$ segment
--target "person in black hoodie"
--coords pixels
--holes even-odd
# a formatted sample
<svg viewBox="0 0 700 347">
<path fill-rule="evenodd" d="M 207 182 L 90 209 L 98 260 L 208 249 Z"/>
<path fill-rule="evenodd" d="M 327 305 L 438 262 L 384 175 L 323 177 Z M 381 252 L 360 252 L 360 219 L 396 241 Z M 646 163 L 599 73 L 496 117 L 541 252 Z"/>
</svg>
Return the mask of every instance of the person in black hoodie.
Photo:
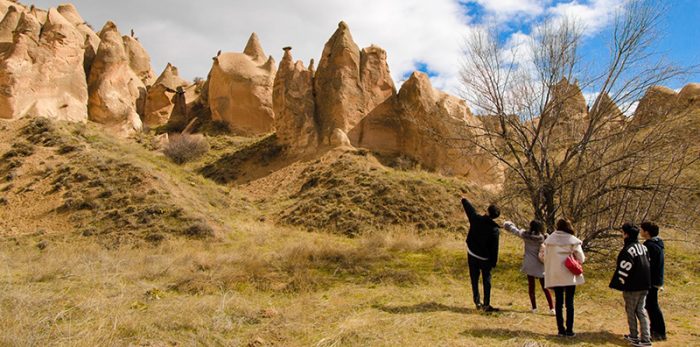
<svg viewBox="0 0 700 347">
<path fill-rule="evenodd" d="M 623 337 L 635 346 L 651 346 L 651 342 L 649 318 L 645 309 L 645 301 L 650 285 L 650 266 L 646 247 L 638 242 L 639 229 L 631 223 L 625 223 L 622 227 L 622 232 L 624 239 L 624 245 L 617 258 L 617 267 L 609 286 L 623 292 L 630 334 Z M 639 320 L 640 330 L 637 325 Z M 641 330 L 641 337 L 638 331 Z"/>
<path fill-rule="evenodd" d="M 664 279 L 664 243 L 659 237 L 659 228 L 655 223 L 649 222 L 645 222 L 641 224 L 641 236 L 646 240 L 643 244 L 647 247 L 650 263 L 650 269 L 651 285 L 646 302 L 646 308 L 649 316 L 652 341 L 662 341 L 666 340 L 666 331 L 664 318 L 658 302 L 658 296 L 659 290 L 663 291 Z"/>
<path fill-rule="evenodd" d="M 500 216 L 500 211 L 496 205 L 489 205 L 486 215 L 479 215 L 473 206 L 465 197 L 460 200 L 470 223 L 470 227 L 466 240 L 468 256 L 469 273 L 471 281 L 474 303 L 477 309 L 482 309 L 487 312 L 493 312 L 499 310 L 491 306 L 490 302 L 491 280 L 491 270 L 496 267 L 498 258 L 499 238 L 500 226 L 493 220 Z M 478 286 L 480 274 L 483 278 L 483 282 L 484 300 L 482 305 Z"/>
</svg>

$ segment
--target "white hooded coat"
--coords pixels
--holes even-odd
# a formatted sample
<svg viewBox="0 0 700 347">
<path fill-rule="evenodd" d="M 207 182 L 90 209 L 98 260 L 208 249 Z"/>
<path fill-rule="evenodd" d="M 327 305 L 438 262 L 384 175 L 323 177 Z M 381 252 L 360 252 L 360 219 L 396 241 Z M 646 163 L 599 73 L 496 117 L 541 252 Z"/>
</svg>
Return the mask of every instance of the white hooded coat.
<svg viewBox="0 0 700 347">
<path fill-rule="evenodd" d="M 565 265 L 566 258 L 572 254 L 582 265 L 585 260 L 585 256 L 581 246 L 583 242 L 574 236 L 563 231 L 557 230 L 548 237 L 544 242 L 545 248 L 544 262 L 545 280 L 545 287 L 550 288 L 563 286 L 580 285 L 585 282 L 583 274 L 576 276 L 569 271 Z"/>
</svg>

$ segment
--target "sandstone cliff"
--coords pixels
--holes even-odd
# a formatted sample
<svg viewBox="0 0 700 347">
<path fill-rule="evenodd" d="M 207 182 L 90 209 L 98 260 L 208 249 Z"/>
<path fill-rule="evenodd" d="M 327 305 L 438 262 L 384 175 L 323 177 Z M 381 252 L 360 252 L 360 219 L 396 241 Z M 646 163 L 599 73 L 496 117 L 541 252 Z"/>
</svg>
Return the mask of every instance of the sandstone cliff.
<svg viewBox="0 0 700 347">
<path fill-rule="evenodd" d="M 274 83 L 273 98 L 273 107 L 275 115 L 275 125 L 277 137 L 280 142 L 290 146 L 296 151 L 305 151 L 315 148 L 318 144 L 318 128 L 315 118 L 315 103 L 313 89 L 313 71 L 304 66 L 303 62 L 299 61 L 295 63 L 292 57 L 291 48 L 287 47 L 278 69 Z"/>
<path fill-rule="evenodd" d="M 180 77 L 177 68 L 168 64 L 162 73 L 148 90 L 145 105 L 145 109 L 143 119 L 143 123 L 148 127 L 153 128 L 164 125 L 169 121 L 175 105 L 176 98 L 175 98 L 178 88 L 182 89 L 191 84 Z"/>
<path fill-rule="evenodd" d="M 84 38 L 80 31 L 55 9 L 51 9 L 47 14 L 44 25 L 34 14 L 38 11 L 22 12 L 15 29 L 12 42 L 3 49 L 0 59 L 0 98 L 0 118 L 18 118 L 27 115 L 41 116 L 70 121 L 85 121 L 87 117 L 87 103 L 88 95 L 85 72 L 83 68 Z M 6 18 L 16 15 L 10 7 Z M 3 20 L 6 25 L 11 24 Z"/>
<path fill-rule="evenodd" d="M 463 176 L 474 182 L 495 187 L 501 184 L 503 177 L 501 171 L 489 155 L 480 151 L 469 140 L 474 139 L 481 124 L 471 113 L 465 101 L 433 88 L 427 75 L 416 71 L 403 85 L 397 96 L 388 99 L 361 122 L 359 126 L 351 131 L 351 138 L 356 138 L 356 146 L 366 148 L 381 154 L 398 157 L 405 157 L 419 164 L 422 168 L 450 175 Z"/>
<path fill-rule="evenodd" d="M 145 94 L 146 88 L 139 76 L 131 69 L 129 57 L 122 36 L 113 22 L 107 22 L 100 33 L 101 41 L 95 58 L 93 62 L 88 82 L 89 92 L 89 101 L 88 108 L 90 120 L 104 125 L 121 134 L 126 134 L 142 128 L 142 122 L 137 112 L 139 103 Z"/>
<path fill-rule="evenodd" d="M 315 99 L 320 132 L 320 140 L 325 143 L 336 128 L 348 133 L 368 114 L 377 106 L 396 93 L 386 61 L 386 52 L 379 47 L 373 46 L 361 51 L 354 41 L 346 23 L 340 22 L 336 31 L 325 45 L 314 80 L 316 95 Z"/>
<path fill-rule="evenodd" d="M 273 131 L 274 115 L 272 101 L 272 94 L 276 70 L 275 63 L 272 57 L 267 58 L 255 33 L 252 33 L 243 53 L 222 53 L 215 57 L 209 77 L 207 89 L 208 103 L 211 110 L 213 120 L 225 122 L 233 132 L 243 135 L 255 135 L 267 133 Z"/>
</svg>

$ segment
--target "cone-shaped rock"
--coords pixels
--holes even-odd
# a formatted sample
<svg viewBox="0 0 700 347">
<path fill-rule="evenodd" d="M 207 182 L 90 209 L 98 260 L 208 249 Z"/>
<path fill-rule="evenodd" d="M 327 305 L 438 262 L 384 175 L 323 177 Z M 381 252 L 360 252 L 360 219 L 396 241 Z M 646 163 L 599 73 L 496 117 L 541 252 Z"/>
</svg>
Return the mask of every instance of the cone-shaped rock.
<svg viewBox="0 0 700 347">
<path fill-rule="evenodd" d="M 603 125 L 605 129 L 612 130 L 618 130 L 625 126 L 626 118 L 623 113 L 607 93 L 602 93 L 597 99 L 590 111 L 589 117 L 598 117 L 599 119 L 598 123 Z"/>
<path fill-rule="evenodd" d="M 44 10 L 38 8 L 34 6 L 33 5 L 30 9 L 29 13 L 31 13 L 38 21 L 42 26 L 46 23 L 48 16 L 48 12 Z"/>
<path fill-rule="evenodd" d="M 334 129 L 338 128 L 347 132 L 355 126 L 364 116 L 364 98 L 362 86 L 360 79 L 360 49 L 354 41 L 347 25 L 342 21 L 333 35 L 325 45 L 315 76 L 316 104 L 321 135 L 324 140 L 330 136 Z"/>
<path fill-rule="evenodd" d="M 9 0 L 0 0 L 0 17 L 5 16 L 8 11 L 10 7 L 15 7 L 18 11 L 23 12 L 27 11 L 26 10 L 24 6 L 17 2 Z"/>
<path fill-rule="evenodd" d="M 273 107 L 275 115 L 275 125 L 278 141 L 289 146 L 295 151 L 315 148 L 318 143 L 318 134 L 314 118 L 315 106 L 313 91 L 313 73 L 307 69 L 301 61 L 294 62 L 289 48 L 287 48 L 281 61 L 274 81 L 273 100 Z"/>
<path fill-rule="evenodd" d="M 83 69 L 83 47 L 84 39 L 79 31 L 55 9 L 51 9 L 46 15 L 45 24 L 42 29 L 38 19 L 31 13 L 22 13 L 15 31 L 13 41 L 0 65 L 0 99 L 0 118 L 18 118 L 26 115 L 39 116 L 62 120 L 81 122 L 87 119 L 87 103 L 88 97 L 85 73 Z"/>
<path fill-rule="evenodd" d="M 686 108 L 700 108 L 700 83 L 691 83 L 682 88 L 678 95 L 678 99 L 679 107 Z"/>
<path fill-rule="evenodd" d="M 361 53 L 360 75 L 362 83 L 365 100 L 364 109 L 370 111 L 390 97 L 396 94 L 396 89 L 387 64 L 387 54 L 385 50 L 377 46 L 373 45 L 363 49 Z"/>
<path fill-rule="evenodd" d="M 319 125 L 321 141 L 325 143 L 336 127 L 350 134 L 350 138 L 354 143 L 351 130 L 368 114 L 376 107 L 392 96 L 396 94 L 395 87 L 388 68 L 386 52 L 377 46 L 373 46 L 360 50 L 353 39 L 347 24 L 341 22 L 335 32 L 325 46 L 315 76 L 316 107 Z"/>
<path fill-rule="evenodd" d="M 100 33 L 101 42 L 95 58 L 93 62 L 88 81 L 89 91 L 89 119 L 98 123 L 103 124 L 120 134 L 126 134 L 142 128 L 142 123 L 137 111 L 137 107 L 141 95 L 145 93 L 145 87 L 142 81 L 130 67 L 130 60 L 124 45 L 124 41 L 115 24 L 111 22 L 107 22 Z"/>
<path fill-rule="evenodd" d="M 191 83 L 179 77 L 177 68 L 169 63 L 156 81 L 148 90 L 145 107 L 145 111 L 143 119 L 145 126 L 152 128 L 166 124 L 170 118 L 175 104 L 175 100 L 176 90 L 180 87 L 184 88 Z"/>
<path fill-rule="evenodd" d="M 653 86 L 647 90 L 647 91 L 640 101 L 636 109 L 632 120 L 632 124 L 637 125 L 646 125 L 666 119 L 666 116 L 677 107 L 678 94 L 672 89 L 660 86 Z"/>
<path fill-rule="evenodd" d="M 271 132 L 274 126 L 274 114 L 272 104 L 272 93 L 276 69 L 273 58 L 265 58 L 256 36 L 252 35 L 246 47 L 247 53 L 222 53 L 214 58 L 214 63 L 210 72 L 207 90 L 208 102 L 212 115 L 212 120 L 225 122 L 232 131 L 244 135 L 256 135 Z"/>
<path fill-rule="evenodd" d="M 433 88 L 427 75 L 415 71 L 403 85 L 397 96 L 391 97 L 372 111 L 349 136 L 357 138 L 356 147 L 363 147 L 387 156 L 408 158 L 428 170 L 441 171 L 446 174 L 462 176 L 487 187 L 497 188 L 502 182 L 503 174 L 489 155 L 480 151 L 476 147 L 469 149 L 456 139 L 466 139 L 476 136 L 474 128 L 480 125 L 480 121 L 473 117 L 465 101 Z"/>
<path fill-rule="evenodd" d="M 251 58 L 255 61 L 259 63 L 265 62 L 268 58 L 263 49 L 256 33 L 252 33 L 244 49 L 243 53 Z"/>
<path fill-rule="evenodd" d="M 22 14 L 15 6 L 10 6 L 7 11 L 4 17 L 0 23 L 0 43 L 9 43 L 13 42 L 14 32 L 18 25 L 20 18 Z"/>
<path fill-rule="evenodd" d="M 564 146 L 584 131 L 588 111 L 585 98 L 577 83 L 571 83 L 565 78 L 551 88 L 551 97 L 545 108 L 545 113 L 541 115 L 540 120 L 545 122 L 544 127 L 546 133 L 551 134 L 551 140 L 554 146 Z"/>
<path fill-rule="evenodd" d="M 89 77 L 90 67 L 98 49 L 100 41 L 99 37 L 87 24 L 80 15 L 76 8 L 71 4 L 63 4 L 57 7 L 58 12 L 71 23 L 86 37 L 84 45 L 85 46 L 84 63 L 84 69 L 87 76 Z"/>
<path fill-rule="evenodd" d="M 150 57 L 143 46 L 141 44 L 136 38 L 129 36 L 123 36 L 124 46 L 129 59 L 129 64 L 131 68 L 146 86 L 152 85 L 155 79 L 155 75 L 152 69 Z"/>
</svg>

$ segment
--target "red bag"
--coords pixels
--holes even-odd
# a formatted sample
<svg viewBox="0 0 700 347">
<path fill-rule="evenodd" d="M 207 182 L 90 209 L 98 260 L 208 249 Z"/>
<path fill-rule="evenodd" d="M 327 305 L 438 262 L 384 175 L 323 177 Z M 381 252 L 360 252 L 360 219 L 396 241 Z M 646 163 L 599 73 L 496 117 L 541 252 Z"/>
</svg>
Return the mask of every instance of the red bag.
<svg viewBox="0 0 700 347">
<path fill-rule="evenodd" d="M 582 266 L 578 260 L 571 253 L 566 259 L 564 264 L 569 271 L 576 276 L 582 275 L 583 274 L 583 270 Z"/>
</svg>

